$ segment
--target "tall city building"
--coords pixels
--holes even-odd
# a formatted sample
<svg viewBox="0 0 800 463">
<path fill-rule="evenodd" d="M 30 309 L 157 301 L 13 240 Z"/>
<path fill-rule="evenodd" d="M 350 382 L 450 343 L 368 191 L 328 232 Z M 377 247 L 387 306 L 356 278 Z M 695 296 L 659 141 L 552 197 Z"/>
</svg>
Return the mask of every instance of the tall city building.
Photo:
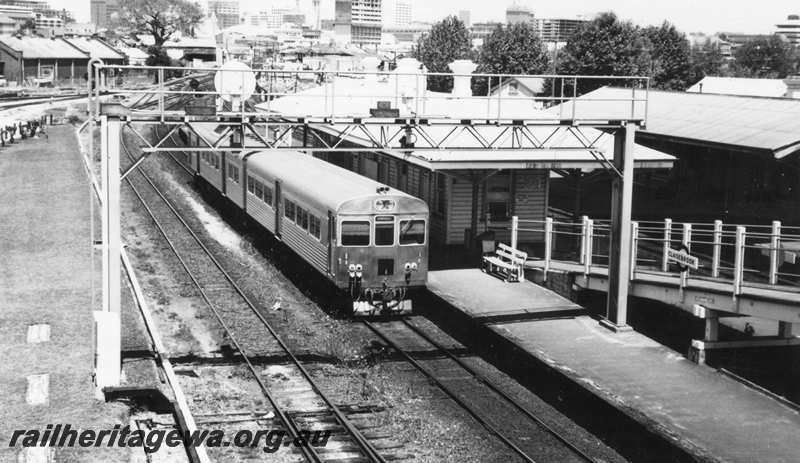
<svg viewBox="0 0 800 463">
<path fill-rule="evenodd" d="M 223 29 L 240 24 L 239 0 L 208 0 L 208 16 L 215 15 L 217 19 L 219 29 Z"/>
<path fill-rule="evenodd" d="M 535 20 L 534 19 L 534 13 L 528 8 L 524 6 L 513 4 L 507 8 L 506 13 L 506 21 L 508 24 L 527 23 L 533 24 Z"/>
<path fill-rule="evenodd" d="M 582 25 L 588 21 L 581 19 L 551 18 L 540 18 L 535 21 L 535 25 L 538 34 L 543 41 L 548 42 L 566 42 L 576 31 Z"/>
<path fill-rule="evenodd" d="M 788 16 L 786 20 L 781 23 L 776 25 L 776 34 L 781 36 L 793 46 L 796 47 L 800 44 L 800 15 L 794 14 Z"/>
<path fill-rule="evenodd" d="M 406 0 L 397 0 L 395 6 L 395 12 L 394 25 L 399 26 L 409 26 L 412 21 L 412 9 L 410 1 Z"/>
<path fill-rule="evenodd" d="M 313 18 L 313 28 L 317 30 L 321 30 L 321 0 L 312 0 Z"/>
<path fill-rule="evenodd" d="M 108 28 L 111 24 L 114 15 L 119 13 L 119 0 L 91 0 L 90 5 L 90 14 L 91 22 L 95 24 L 98 28 Z"/>
<path fill-rule="evenodd" d="M 458 12 L 458 16 L 461 22 L 467 27 L 471 27 L 471 14 L 469 10 L 461 10 Z"/>
<path fill-rule="evenodd" d="M 347 38 L 348 42 L 359 45 L 380 45 L 382 28 L 381 13 L 381 0 L 335 0 L 334 34 Z"/>
</svg>

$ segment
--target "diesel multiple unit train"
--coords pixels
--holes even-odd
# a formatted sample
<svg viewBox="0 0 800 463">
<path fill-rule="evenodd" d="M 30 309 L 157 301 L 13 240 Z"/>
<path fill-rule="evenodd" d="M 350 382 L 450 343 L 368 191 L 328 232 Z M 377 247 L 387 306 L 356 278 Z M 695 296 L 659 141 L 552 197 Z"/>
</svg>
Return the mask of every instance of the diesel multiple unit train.
<svg viewBox="0 0 800 463">
<path fill-rule="evenodd" d="M 239 209 L 273 235 L 327 279 L 348 295 L 354 315 L 379 315 L 409 313 L 412 309 L 412 294 L 425 286 L 427 279 L 429 209 L 422 200 L 302 152 L 279 150 L 237 153 L 216 151 L 192 151 L 193 147 L 200 146 L 199 139 L 192 131 L 181 130 L 176 141 L 186 146 L 186 151 L 177 158 L 198 177 L 227 199 L 226 203 Z M 196 131 L 206 139 L 212 139 L 213 131 Z"/>
</svg>

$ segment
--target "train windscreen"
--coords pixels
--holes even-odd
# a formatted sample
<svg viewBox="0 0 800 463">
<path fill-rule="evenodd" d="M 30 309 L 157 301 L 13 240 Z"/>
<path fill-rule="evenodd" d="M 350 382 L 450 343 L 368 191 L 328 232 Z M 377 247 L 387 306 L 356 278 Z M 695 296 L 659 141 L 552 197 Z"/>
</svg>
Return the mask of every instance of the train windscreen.
<svg viewBox="0 0 800 463">
<path fill-rule="evenodd" d="M 399 244 L 403 245 L 424 244 L 425 240 L 425 220 L 401 220 L 400 223 Z"/>
<path fill-rule="evenodd" d="M 377 216 L 375 219 L 375 246 L 390 246 L 394 245 L 394 232 L 395 228 L 394 221 L 395 220 L 394 216 Z"/>
<path fill-rule="evenodd" d="M 341 246 L 368 246 L 370 243 L 370 222 L 366 221 L 343 221 L 341 227 Z"/>
</svg>

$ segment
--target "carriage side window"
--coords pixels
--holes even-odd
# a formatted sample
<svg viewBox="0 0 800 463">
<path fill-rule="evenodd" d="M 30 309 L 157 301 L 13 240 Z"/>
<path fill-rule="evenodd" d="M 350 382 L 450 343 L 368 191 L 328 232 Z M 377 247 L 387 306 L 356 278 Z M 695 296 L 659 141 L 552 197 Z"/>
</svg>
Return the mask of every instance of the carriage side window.
<svg viewBox="0 0 800 463">
<path fill-rule="evenodd" d="M 263 185 L 260 181 L 256 180 L 254 182 L 254 194 L 257 198 L 262 199 L 263 197 Z"/>
<path fill-rule="evenodd" d="M 375 246 L 389 246 L 394 245 L 394 232 L 395 228 L 394 221 L 394 216 L 377 216 L 375 219 Z"/>
<path fill-rule="evenodd" d="M 309 219 L 309 231 L 315 238 L 320 239 L 321 237 L 321 221 L 318 217 L 311 215 Z"/>
<path fill-rule="evenodd" d="M 247 178 L 247 191 L 252 194 L 255 194 L 255 180 L 252 176 L 248 175 Z"/>
<path fill-rule="evenodd" d="M 229 162 L 228 165 L 227 175 L 233 182 L 238 183 L 239 183 L 239 168 L 233 164 Z"/>
<path fill-rule="evenodd" d="M 399 245 L 405 245 L 424 244 L 425 240 L 425 220 L 400 220 L 399 241 Z"/>
<path fill-rule="evenodd" d="M 293 221 L 295 220 L 295 204 L 291 201 L 287 199 L 285 202 L 284 213 L 286 218 Z"/>
<path fill-rule="evenodd" d="M 308 211 L 298 206 L 296 208 L 296 222 L 298 226 L 307 231 L 309 227 L 309 216 Z"/>
<path fill-rule="evenodd" d="M 341 245 L 346 246 L 367 246 L 370 242 L 370 222 L 366 221 L 343 221 L 341 227 Z"/>
<path fill-rule="evenodd" d="M 273 200 L 272 189 L 264 184 L 263 189 L 263 199 L 266 204 L 270 206 L 272 206 Z"/>
</svg>

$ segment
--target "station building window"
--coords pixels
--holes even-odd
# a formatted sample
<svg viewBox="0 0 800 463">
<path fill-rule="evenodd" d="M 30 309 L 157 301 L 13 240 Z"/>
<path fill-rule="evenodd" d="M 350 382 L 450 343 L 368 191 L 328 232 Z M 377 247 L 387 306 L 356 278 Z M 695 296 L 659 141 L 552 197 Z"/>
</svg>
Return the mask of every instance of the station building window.
<svg viewBox="0 0 800 463">
<path fill-rule="evenodd" d="M 446 181 L 447 177 L 443 174 L 437 173 L 435 178 L 436 186 L 436 211 L 440 214 L 446 214 L 446 203 L 447 199 L 446 194 Z"/>
<path fill-rule="evenodd" d="M 512 214 L 511 207 L 511 175 L 508 173 L 499 173 L 490 177 L 486 182 L 486 208 L 491 221 L 501 222 L 510 220 Z"/>
</svg>

